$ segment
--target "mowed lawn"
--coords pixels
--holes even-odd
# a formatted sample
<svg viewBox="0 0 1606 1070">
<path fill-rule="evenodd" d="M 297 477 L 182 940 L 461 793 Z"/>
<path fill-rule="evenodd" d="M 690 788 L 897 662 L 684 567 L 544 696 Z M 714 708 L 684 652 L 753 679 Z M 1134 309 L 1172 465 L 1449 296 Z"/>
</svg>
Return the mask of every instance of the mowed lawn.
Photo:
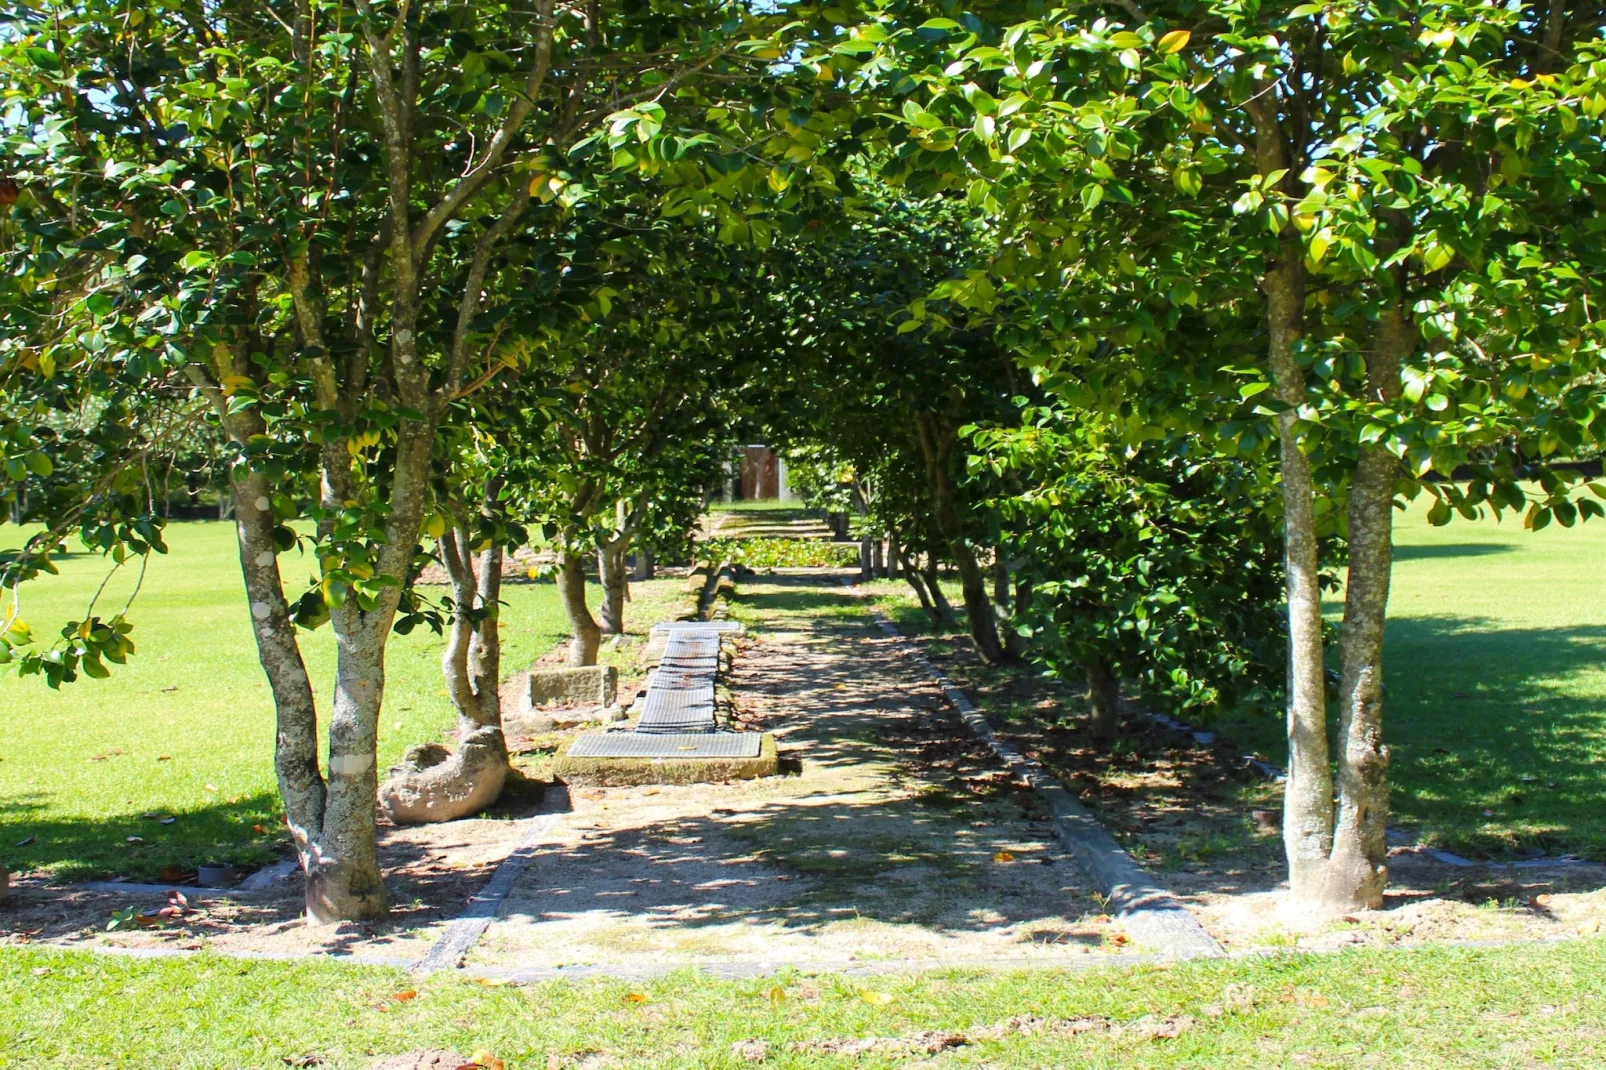
<svg viewBox="0 0 1606 1070">
<path fill-rule="evenodd" d="M 272 764 L 274 717 L 270 694 L 257 662 L 230 523 L 184 521 L 168 527 L 168 555 L 153 555 L 143 589 L 130 613 L 137 654 L 105 680 L 82 679 L 54 693 L 37 677 L 0 676 L 0 863 L 13 871 L 44 870 L 63 880 L 110 874 L 152 878 L 162 869 L 217 859 L 256 865 L 275 857 L 283 841 Z M 414 743 L 441 738 L 456 719 L 445 693 L 439 662 L 444 640 L 425 627 L 390 640 L 379 755 L 382 769 Z M 520 670 L 564 637 L 568 628 L 552 582 L 504 585 L 504 673 Z M 23 616 L 40 636 L 53 636 L 68 619 L 79 619 L 111 561 L 80 551 L 59 562 L 61 574 L 23 587 Z M 304 654 L 320 702 L 327 702 L 335 662 L 332 630 L 302 633 Z M 633 585 L 638 621 L 626 620 L 630 630 L 680 596 L 681 580 Z M 136 565 L 127 566 L 112 579 L 96 611 L 109 616 L 121 607 L 133 585 Z M 287 580 L 299 581 L 314 565 L 293 552 L 280 558 Z M 17 545 L 20 529 L 0 524 L 0 547 Z"/>
<path fill-rule="evenodd" d="M 1424 499 L 1397 515 L 1395 563 L 1385 658 L 1385 737 L 1391 749 L 1392 823 L 1429 842 L 1483 857 L 1503 857 L 1524 846 L 1606 859 L 1606 567 L 1606 521 L 1530 532 L 1508 515 L 1502 522 L 1457 520 L 1442 529 L 1427 525 Z M 1287 746 L 1280 711 L 1248 720 L 1228 718 L 1219 726 L 1237 742 L 1279 765 L 1286 764 Z M 874 588 L 905 627 L 921 628 L 924 619 L 903 581 L 878 581 Z M 1342 616 L 1341 600 L 1326 606 L 1334 622 Z M 949 595 L 962 614 L 956 584 Z"/>
<path fill-rule="evenodd" d="M 1495 1067 L 1598 1068 L 1605 1036 L 1599 1009 L 1606 996 L 1606 940 L 1596 938 L 1555 944 L 1476 948 L 1379 949 L 1062 972 L 937 972 L 897 976 L 800 975 L 728 980 L 688 971 L 648 980 L 563 980 L 525 986 L 486 986 L 440 973 L 431 978 L 331 961 L 249 962 L 210 956 L 141 960 L 33 948 L 5 948 L 0 960 L 0 1066 L 244 1068 L 303 1066 L 361 1070 L 400 1052 L 443 1048 L 520 1070 L 556 1067 L 666 1068 L 989 1067 L 1160 1070 L 1296 1067 L 1456 1070 Z"/>
</svg>

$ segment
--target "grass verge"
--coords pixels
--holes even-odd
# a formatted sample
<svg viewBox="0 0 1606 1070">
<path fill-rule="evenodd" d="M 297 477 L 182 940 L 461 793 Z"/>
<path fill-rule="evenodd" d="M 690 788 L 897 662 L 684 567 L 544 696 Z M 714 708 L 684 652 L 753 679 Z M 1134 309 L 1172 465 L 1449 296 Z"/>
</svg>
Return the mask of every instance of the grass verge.
<svg viewBox="0 0 1606 1070">
<path fill-rule="evenodd" d="M 1606 940 L 1545 945 L 1352 952 L 1085 971 L 1009 973 L 948 972 L 868 978 L 800 975 L 731 981 L 685 972 L 647 981 L 570 981 L 491 987 L 444 975 L 418 982 L 402 972 L 330 962 L 246 962 L 205 955 L 185 959 L 133 960 L 24 948 L 0 950 L 0 1066 L 364 1067 L 387 1055 L 429 1047 L 495 1054 L 509 1069 L 582 1066 L 700 1068 L 751 1065 L 733 1046 L 765 1052 L 764 1067 L 907 1066 L 939 1047 L 944 1066 L 1210 1068 L 1283 1066 L 1424 1068 L 1596 1066 L 1606 1032 L 1597 1011 L 1606 993 Z"/>
</svg>

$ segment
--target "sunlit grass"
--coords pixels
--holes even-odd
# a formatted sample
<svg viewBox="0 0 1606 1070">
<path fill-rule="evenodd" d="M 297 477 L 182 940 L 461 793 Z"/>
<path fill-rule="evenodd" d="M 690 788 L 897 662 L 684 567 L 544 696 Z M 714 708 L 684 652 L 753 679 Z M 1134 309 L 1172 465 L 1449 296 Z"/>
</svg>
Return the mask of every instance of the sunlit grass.
<svg viewBox="0 0 1606 1070">
<path fill-rule="evenodd" d="M 83 679 L 54 693 L 37 677 L 0 676 L 0 863 L 15 871 L 42 867 L 63 878 L 113 873 L 150 877 L 161 868 L 220 858 L 252 865 L 273 856 L 279 844 L 278 801 L 271 764 L 274 730 L 272 701 L 256 657 L 230 523 L 180 521 L 168 528 L 169 555 L 153 555 L 144 586 L 131 612 L 137 654 L 105 681 Z M 455 721 L 439 668 L 443 638 L 423 627 L 390 640 L 379 758 L 383 768 L 414 743 L 441 738 Z M 503 617 L 504 673 L 521 669 L 568 634 L 553 583 L 505 584 Z M 59 562 L 62 574 L 25 587 L 22 610 L 38 634 L 52 636 L 64 620 L 78 619 L 111 563 L 95 554 L 77 553 Z M 334 664 L 333 634 L 327 626 L 302 638 L 305 659 L 320 702 L 327 702 Z M 627 609 L 627 623 L 661 618 L 665 606 L 679 603 L 681 580 L 634 585 L 637 602 Z M 116 612 L 133 586 L 135 571 L 129 566 L 112 579 L 96 612 Z M 281 559 L 288 581 L 299 581 L 311 562 L 291 554 Z M 0 525 L 0 546 L 16 545 L 20 529 Z"/>
</svg>

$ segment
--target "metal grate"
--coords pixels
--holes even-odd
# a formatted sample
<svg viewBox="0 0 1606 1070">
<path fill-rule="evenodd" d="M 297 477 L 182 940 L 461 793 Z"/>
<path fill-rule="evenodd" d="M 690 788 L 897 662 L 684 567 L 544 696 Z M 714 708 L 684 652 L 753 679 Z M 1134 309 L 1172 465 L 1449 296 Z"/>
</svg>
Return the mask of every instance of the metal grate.
<svg viewBox="0 0 1606 1070">
<path fill-rule="evenodd" d="M 723 632 L 742 632 L 745 626 L 735 621 L 678 621 L 674 622 L 664 622 L 654 625 L 653 633 L 706 633 L 715 634 Z"/>
<path fill-rule="evenodd" d="M 711 758 L 757 758 L 760 753 L 761 732 L 721 732 L 669 734 L 646 734 L 638 732 L 589 733 L 578 736 L 567 753 L 571 757 L 606 758 L 665 758 L 688 759 Z"/>
</svg>

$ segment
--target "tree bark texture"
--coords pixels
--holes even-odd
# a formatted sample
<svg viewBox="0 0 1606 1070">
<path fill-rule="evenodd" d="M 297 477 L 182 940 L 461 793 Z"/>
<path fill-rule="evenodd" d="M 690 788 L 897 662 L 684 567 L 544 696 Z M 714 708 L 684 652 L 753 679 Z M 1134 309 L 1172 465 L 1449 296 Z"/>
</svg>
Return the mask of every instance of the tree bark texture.
<svg viewBox="0 0 1606 1070">
<path fill-rule="evenodd" d="M 1108 741 L 1118 734 L 1120 723 L 1119 698 L 1119 681 L 1108 662 L 1102 658 L 1095 658 L 1087 663 L 1086 668 L 1090 714 L 1090 729 L 1094 737 L 1101 741 Z"/>
<path fill-rule="evenodd" d="M 628 573 L 626 558 L 629 542 L 628 536 L 609 541 L 598 549 L 599 578 L 602 591 L 601 616 L 601 632 L 611 635 L 624 634 L 625 628 L 624 618 L 625 604 L 628 599 Z"/>
<path fill-rule="evenodd" d="M 1333 843 L 1321 897 L 1330 909 L 1337 911 L 1380 906 L 1387 876 L 1385 830 L 1388 808 L 1388 751 L 1382 740 L 1382 663 L 1387 605 L 1391 575 L 1393 503 L 1399 460 L 1381 444 L 1361 445 L 1348 505 L 1349 525 L 1347 583 L 1340 652 L 1341 660 L 1338 736 L 1338 792 Z M 1415 349 L 1417 330 L 1398 303 L 1381 314 L 1375 344 L 1368 357 L 1367 391 L 1372 400 L 1390 402 L 1400 396 L 1400 364 Z"/>
<path fill-rule="evenodd" d="M 494 542 L 480 551 L 477 569 L 467 528 L 455 527 L 441 539 L 441 554 L 451 581 L 455 611 L 441 663 L 448 693 L 458 713 L 458 749 L 452 753 L 435 744 L 411 749 L 406 760 L 380 788 L 380 802 L 397 823 L 420 823 L 452 820 L 479 812 L 499 799 L 511 768 L 501 722 L 499 604 L 503 548 Z M 482 510 L 495 508 L 497 487 L 494 483 L 487 491 Z"/>
<path fill-rule="evenodd" d="M 929 413 L 921 413 L 917 420 L 929 487 L 933 498 L 934 518 L 959 573 L 971 636 L 983 661 L 994 664 L 1005 660 L 1006 654 L 1000 641 L 983 571 L 965 534 L 951 472 L 952 451 L 957 439 L 954 432 Z"/>
<path fill-rule="evenodd" d="M 957 615 L 940 586 L 938 564 L 934 557 L 928 555 L 923 569 L 918 571 L 930 594 L 935 612 L 936 623 L 940 626 L 951 626 L 957 623 Z"/>
<path fill-rule="evenodd" d="M 1293 899 L 1306 902 L 1319 901 L 1333 835 L 1332 782 L 1327 741 L 1321 605 L 1313 483 L 1308 459 L 1299 448 L 1295 409 L 1304 401 L 1305 375 L 1296 358 L 1302 336 L 1306 285 L 1300 237 L 1290 227 L 1262 279 L 1268 332 L 1268 358 L 1276 396 L 1285 409 L 1277 417 L 1280 449 L 1289 645 L 1287 726 L 1289 757 L 1284 809 L 1284 840 Z M 1249 109 L 1255 125 L 1257 167 L 1261 174 L 1292 168 L 1291 154 L 1273 101 L 1264 95 Z"/>
<path fill-rule="evenodd" d="M 587 605 L 585 576 L 581 556 L 567 551 L 562 554 L 558 585 L 561 599 L 571 627 L 571 641 L 569 653 L 569 665 L 578 667 L 597 664 L 601 632 Z"/>
</svg>

